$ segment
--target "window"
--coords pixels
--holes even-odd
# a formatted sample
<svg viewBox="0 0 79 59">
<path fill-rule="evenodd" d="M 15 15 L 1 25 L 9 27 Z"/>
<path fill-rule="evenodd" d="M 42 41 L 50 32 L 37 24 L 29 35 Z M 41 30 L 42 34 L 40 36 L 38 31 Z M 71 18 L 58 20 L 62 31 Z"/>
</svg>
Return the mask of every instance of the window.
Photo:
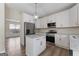
<svg viewBox="0 0 79 59">
<path fill-rule="evenodd" d="M 20 29 L 20 25 L 18 24 L 10 24 L 9 27 L 9 29 Z"/>
<path fill-rule="evenodd" d="M 16 25 L 16 29 L 20 29 L 20 25 Z"/>
<path fill-rule="evenodd" d="M 16 28 L 15 24 L 10 24 L 9 27 L 9 29 L 16 29 Z"/>
</svg>

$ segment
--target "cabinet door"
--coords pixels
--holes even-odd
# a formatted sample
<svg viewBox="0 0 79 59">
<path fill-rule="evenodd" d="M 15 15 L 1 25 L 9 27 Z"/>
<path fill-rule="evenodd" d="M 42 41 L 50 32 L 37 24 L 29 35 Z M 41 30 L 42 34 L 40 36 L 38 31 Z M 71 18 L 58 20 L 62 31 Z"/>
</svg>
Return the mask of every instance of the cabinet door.
<svg viewBox="0 0 79 59">
<path fill-rule="evenodd" d="M 40 46 L 40 42 L 41 42 L 39 38 L 37 38 L 36 40 L 35 38 L 34 44 L 33 51 L 34 49 L 33 54 L 34 56 L 35 54 L 35 56 L 40 54 L 41 47 Z"/>
<path fill-rule="evenodd" d="M 79 25 L 79 4 L 77 4 L 78 8 L 78 16 L 77 14 L 78 18 L 78 27 Z"/>
<path fill-rule="evenodd" d="M 64 35 L 56 35 L 55 38 L 55 44 L 60 47 L 67 49 L 69 49 L 69 41 L 68 36 Z"/>
<path fill-rule="evenodd" d="M 40 20 L 40 28 L 44 28 L 44 19 L 42 18 L 38 19 Z"/>
<path fill-rule="evenodd" d="M 51 23 L 56 22 L 56 15 L 54 14 L 55 15 L 50 15 L 48 18 L 48 23 Z"/>
<path fill-rule="evenodd" d="M 72 35 L 74 36 L 70 36 L 70 49 L 75 50 L 79 50 L 79 36 Z"/>
<path fill-rule="evenodd" d="M 56 46 L 57 46 L 61 47 L 62 43 L 61 45 L 61 39 L 60 35 L 55 35 L 55 42 Z"/>
<path fill-rule="evenodd" d="M 69 44 L 69 37 L 66 35 L 61 35 L 61 41 L 62 45 L 60 45 L 64 48 L 69 49 L 70 45 Z"/>
<path fill-rule="evenodd" d="M 63 24 L 62 22 L 62 27 L 69 27 L 70 26 L 69 23 L 69 10 L 65 10 L 67 11 L 63 11 L 61 15 L 62 15 L 62 20 Z"/>
<path fill-rule="evenodd" d="M 40 22 L 41 24 L 40 23 L 41 28 L 47 28 L 47 23 L 48 17 L 43 17 L 45 18 L 40 18 Z"/>
<path fill-rule="evenodd" d="M 62 12 L 61 12 L 57 14 L 56 23 L 56 27 L 69 27 L 69 10 L 67 10 Z"/>
<path fill-rule="evenodd" d="M 42 37 L 41 38 L 41 43 L 40 41 L 41 48 L 41 52 L 45 50 L 46 46 L 46 37 L 44 36 Z"/>
<path fill-rule="evenodd" d="M 56 27 L 62 27 L 63 25 L 62 14 L 63 13 L 59 13 L 57 14 L 56 23 Z"/>
<path fill-rule="evenodd" d="M 75 6 L 70 9 L 70 25 L 73 26 L 77 26 L 77 5 Z"/>
<path fill-rule="evenodd" d="M 37 19 L 36 21 L 35 19 L 35 27 L 37 28 L 41 28 L 40 23 L 41 25 L 40 20 L 41 19 Z"/>
</svg>

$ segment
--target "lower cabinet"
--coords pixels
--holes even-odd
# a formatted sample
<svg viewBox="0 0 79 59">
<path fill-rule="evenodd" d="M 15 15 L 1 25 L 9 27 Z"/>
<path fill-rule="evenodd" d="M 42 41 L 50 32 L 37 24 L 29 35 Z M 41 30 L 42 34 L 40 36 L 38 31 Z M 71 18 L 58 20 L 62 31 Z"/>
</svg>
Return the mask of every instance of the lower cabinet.
<svg viewBox="0 0 79 59">
<path fill-rule="evenodd" d="M 44 51 L 46 47 L 46 40 L 45 36 L 43 37 L 38 38 L 40 39 L 35 39 L 34 44 L 34 48 L 35 46 L 34 51 L 34 53 L 33 51 L 34 55 L 40 55 L 40 53 Z"/>
<path fill-rule="evenodd" d="M 73 50 L 78 50 L 79 52 L 79 35 L 71 35 L 70 38 L 70 49 Z"/>
<path fill-rule="evenodd" d="M 46 37 L 44 36 L 39 37 L 37 38 L 38 37 L 34 38 L 26 37 L 26 55 L 31 56 L 37 56 L 41 54 L 39 53 L 41 53 L 45 50 L 46 46 Z"/>
<path fill-rule="evenodd" d="M 45 50 L 46 46 L 46 37 L 41 37 L 41 41 L 40 39 L 41 43 L 40 41 L 41 48 L 41 52 Z"/>
<path fill-rule="evenodd" d="M 55 37 L 55 42 L 56 46 L 67 49 L 69 49 L 69 45 L 70 47 L 69 42 L 69 36 L 67 35 L 62 35 L 56 34 Z"/>
</svg>

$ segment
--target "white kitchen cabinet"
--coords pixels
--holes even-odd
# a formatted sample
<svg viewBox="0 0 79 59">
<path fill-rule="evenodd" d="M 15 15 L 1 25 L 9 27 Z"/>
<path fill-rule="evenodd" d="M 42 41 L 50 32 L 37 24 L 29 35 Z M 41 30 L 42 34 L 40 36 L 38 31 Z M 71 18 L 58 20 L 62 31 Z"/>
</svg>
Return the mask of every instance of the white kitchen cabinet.
<svg viewBox="0 0 79 59">
<path fill-rule="evenodd" d="M 45 36 L 39 35 L 28 35 L 30 36 L 26 36 L 26 55 L 31 56 L 37 56 L 45 50 L 46 46 L 46 40 Z"/>
<path fill-rule="evenodd" d="M 34 16 L 29 15 L 25 13 L 23 13 L 22 17 L 23 15 L 23 20 L 24 22 L 35 23 L 35 21 L 33 17 Z"/>
<path fill-rule="evenodd" d="M 63 13 L 58 13 L 57 16 L 56 23 L 56 27 L 62 27 L 63 25 L 62 14 Z"/>
<path fill-rule="evenodd" d="M 41 38 L 40 42 L 41 48 L 41 52 L 45 50 L 46 46 L 46 37 L 44 36 L 42 37 Z"/>
<path fill-rule="evenodd" d="M 42 45 L 42 41 L 38 38 L 33 41 L 34 43 L 32 44 L 34 44 L 33 48 L 30 49 L 33 49 L 33 54 L 31 55 L 38 55 L 42 52 L 40 44 L 41 45 Z"/>
<path fill-rule="evenodd" d="M 56 27 L 69 27 L 70 26 L 69 23 L 69 10 L 64 11 L 59 13 L 57 13 L 56 18 Z"/>
<path fill-rule="evenodd" d="M 35 28 L 41 28 L 41 27 L 40 23 L 41 25 L 40 19 L 36 19 L 38 20 L 35 20 Z"/>
<path fill-rule="evenodd" d="M 69 10 L 65 10 L 67 11 L 63 11 L 62 15 L 63 27 L 70 27 L 69 20 L 70 20 L 69 17 Z"/>
<path fill-rule="evenodd" d="M 70 38 L 70 49 L 73 50 L 79 50 L 79 35 L 71 35 Z"/>
<path fill-rule="evenodd" d="M 45 24 L 44 19 L 42 18 L 38 19 L 40 20 L 40 28 L 44 28 Z"/>
<path fill-rule="evenodd" d="M 77 20 L 77 15 L 78 17 L 77 10 L 78 12 L 77 7 L 77 5 L 73 6 L 70 10 L 70 23 L 71 27 L 76 26 L 78 25 Z"/>
<path fill-rule="evenodd" d="M 56 15 L 54 14 L 55 15 L 50 15 L 48 18 L 48 23 L 51 23 L 56 22 Z"/>
<path fill-rule="evenodd" d="M 40 18 L 40 27 L 43 28 L 47 28 L 47 23 L 48 17 L 42 17 L 44 18 Z"/>
<path fill-rule="evenodd" d="M 38 19 L 35 21 L 36 28 L 45 28 L 45 22 L 43 21 L 46 21 L 42 18 Z"/>
<path fill-rule="evenodd" d="M 60 35 L 56 34 L 55 37 L 55 42 L 56 46 L 63 47 L 61 48 L 69 49 L 69 39 L 67 35 Z"/>
</svg>

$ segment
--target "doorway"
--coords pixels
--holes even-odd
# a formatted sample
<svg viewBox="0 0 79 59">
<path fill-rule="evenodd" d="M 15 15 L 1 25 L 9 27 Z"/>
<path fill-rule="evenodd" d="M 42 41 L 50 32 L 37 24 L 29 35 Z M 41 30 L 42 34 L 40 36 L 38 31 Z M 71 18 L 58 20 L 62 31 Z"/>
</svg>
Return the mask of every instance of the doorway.
<svg viewBox="0 0 79 59">
<path fill-rule="evenodd" d="M 6 29 L 5 31 L 6 33 L 5 37 L 6 35 L 5 45 L 6 43 L 5 47 L 6 45 L 6 51 L 8 56 L 20 56 L 24 55 L 24 50 L 21 46 L 20 40 L 21 42 L 20 37 L 20 23 L 19 22 L 11 21 L 6 20 L 5 30 Z"/>
</svg>

